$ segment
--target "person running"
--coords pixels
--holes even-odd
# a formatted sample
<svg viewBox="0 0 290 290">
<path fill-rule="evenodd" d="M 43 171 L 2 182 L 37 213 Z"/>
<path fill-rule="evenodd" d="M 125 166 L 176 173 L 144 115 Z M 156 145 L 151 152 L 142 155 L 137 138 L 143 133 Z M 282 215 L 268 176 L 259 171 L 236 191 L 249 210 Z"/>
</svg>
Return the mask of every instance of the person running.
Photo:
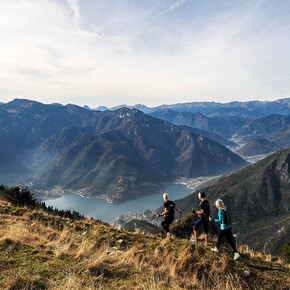
<svg viewBox="0 0 290 290">
<path fill-rule="evenodd" d="M 165 218 L 161 225 L 166 234 L 166 238 L 170 238 L 172 235 L 170 232 L 169 227 L 174 220 L 174 209 L 176 209 L 180 214 L 181 212 L 181 210 L 177 207 L 173 201 L 170 201 L 167 193 L 164 193 L 163 196 L 164 202 L 164 212 L 160 214 L 158 212 L 157 214 L 157 218 L 161 216 L 165 216 Z"/>
<path fill-rule="evenodd" d="M 199 200 L 201 200 L 200 204 L 199 205 L 200 211 L 195 211 L 196 214 L 198 214 L 199 219 L 195 222 L 194 227 L 194 238 L 190 241 L 197 243 L 198 237 L 198 230 L 201 226 L 202 224 L 205 236 L 205 241 L 204 245 L 207 246 L 208 246 L 208 227 L 210 212 L 210 205 L 208 201 L 209 200 L 204 199 L 206 198 L 206 194 L 203 192 L 199 192 L 198 195 Z"/>
<path fill-rule="evenodd" d="M 227 241 L 231 246 L 234 252 L 234 260 L 237 260 L 240 256 L 240 255 L 237 250 L 234 237 L 233 238 L 231 223 L 231 218 L 228 211 L 223 202 L 221 199 L 217 199 L 215 203 L 216 206 L 218 210 L 218 219 L 212 219 L 210 216 L 210 221 L 214 220 L 214 222 L 219 223 L 220 223 L 220 228 L 218 236 L 218 240 L 215 248 L 210 249 L 215 252 L 219 252 L 219 250 L 223 237 L 225 237 Z"/>
</svg>

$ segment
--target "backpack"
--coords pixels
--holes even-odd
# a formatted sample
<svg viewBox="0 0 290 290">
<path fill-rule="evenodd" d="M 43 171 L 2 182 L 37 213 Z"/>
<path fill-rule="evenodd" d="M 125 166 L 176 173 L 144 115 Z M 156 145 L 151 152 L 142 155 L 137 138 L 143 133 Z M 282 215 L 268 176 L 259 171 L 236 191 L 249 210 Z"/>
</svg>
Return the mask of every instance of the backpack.
<svg viewBox="0 0 290 290">
<path fill-rule="evenodd" d="M 233 224 L 232 223 L 232 219 L 230 214 L 228 210 L 227 209 L 222 211 L 226 212 L 225 213 L 225 217 L 224 224 L 229 225 Z"/>
</svg>

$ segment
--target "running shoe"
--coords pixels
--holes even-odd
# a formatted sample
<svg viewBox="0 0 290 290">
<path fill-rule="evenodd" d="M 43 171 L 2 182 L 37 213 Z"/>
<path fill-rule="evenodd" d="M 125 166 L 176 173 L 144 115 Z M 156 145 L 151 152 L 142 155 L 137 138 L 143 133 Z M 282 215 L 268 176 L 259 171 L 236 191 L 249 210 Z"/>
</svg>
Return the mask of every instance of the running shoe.
<svg viewBox="0 0 290 290">
<path fill-rule="evenodd" d="M 235 254 L 234 252 L 234 256 L 233 260 L 237 260 L 240 256 L 240 255 L 237 251 Z"/>
<path fill-rule="evenodd" d="M 211 248 L 211 249 L 213 252 L 217 252 L 218 254 L 219 250 L 219 248 L 218 250 L 215 246 L 215 248 Z"/>
</svg>

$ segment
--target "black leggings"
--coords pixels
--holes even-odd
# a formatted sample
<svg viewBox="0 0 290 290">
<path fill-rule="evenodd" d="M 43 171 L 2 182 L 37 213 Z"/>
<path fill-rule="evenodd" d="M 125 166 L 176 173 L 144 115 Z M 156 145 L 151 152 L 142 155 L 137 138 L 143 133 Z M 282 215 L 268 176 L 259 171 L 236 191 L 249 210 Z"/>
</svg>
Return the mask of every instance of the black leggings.
<svg viewBox="0 0 290 290">
<path fill-rule="evenodd" d="M 231 228 L 230 228 L 226 230 L 220 230 L 218 235 L 217 248 L 218 250 L 220 246 L 222 241 L 223 237 L 225 237 L 227 241 L 231 246 L 233 248 L 234 252 L 237 252 L 235 241 L 233 236 Z"/>
<path fill-rule="evenodd" d="M 195 223 L 194 227 L 194 231 L 198 231 L 198 230 L 201 225 L 203 225 L 203 229 L 205 234 L 208 234 L 208 220 L 204 217 L 200 217 Z"/>
<path fill-rule="evenodd" d="M 174 218 L 175 217 L 168 216 L 170 217 L 166 216 L 165 215 L 165 219 L 161 224 L 161 226 L 166 233 L 170 232 L 169 231 L 169 227 L 172 222 L 173 222 Z"/>
</svg>

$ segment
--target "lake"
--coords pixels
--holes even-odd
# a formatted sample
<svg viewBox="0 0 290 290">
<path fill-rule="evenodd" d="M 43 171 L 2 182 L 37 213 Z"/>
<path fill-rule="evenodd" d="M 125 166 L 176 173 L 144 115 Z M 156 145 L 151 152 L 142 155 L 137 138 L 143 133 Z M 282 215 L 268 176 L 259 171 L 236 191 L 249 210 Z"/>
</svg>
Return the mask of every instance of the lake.
<svg viewBox="0 0 290 290">
<path fill-rule="evenodd" d="M 112 204 L 103 199 L 97 199 L 81 197 L 81 196 L 73 193 L 67 194 L 55 199 L 47 200 L 45 202 L 47 206 L 52 206 L 57 208 L 60 210 L 74 210 L 87 217 L 92 217 L 109 223 L 113 223 L 116 219 L 118 217 L 123 214 L 126 214 L 137 211 L 143 211 L 147 209 L 155 209 L 163 205 L 163 198 L 162 196 L 164 192 L 167 192 L 170 200 L 174 200 L 182 198 L 190 194 L 192 191 L 191 189 L 187 189 L 185 185 L 177 184 L 171 184 L 164 187 L 161 192 L 149 195 L 132 200 L 126 201 L 122 203 L 116 204 Z"/>
</svg>

